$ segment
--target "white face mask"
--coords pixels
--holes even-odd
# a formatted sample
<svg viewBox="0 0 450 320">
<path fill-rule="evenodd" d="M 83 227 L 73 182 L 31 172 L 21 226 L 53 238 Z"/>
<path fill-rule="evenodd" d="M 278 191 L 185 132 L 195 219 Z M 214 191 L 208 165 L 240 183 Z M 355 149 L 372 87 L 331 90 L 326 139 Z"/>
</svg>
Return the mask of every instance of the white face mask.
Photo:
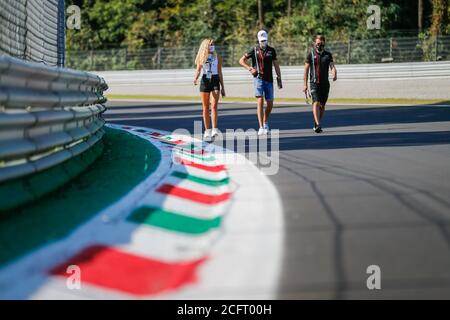
<svg viewBox="0 0 450 320">
<path fill-rule="evenodd" d="M 214 53 L 215 49 L 215 46 L 213 45 L 209 47 L 209 51 L 210 53 Z"/>
</svg>

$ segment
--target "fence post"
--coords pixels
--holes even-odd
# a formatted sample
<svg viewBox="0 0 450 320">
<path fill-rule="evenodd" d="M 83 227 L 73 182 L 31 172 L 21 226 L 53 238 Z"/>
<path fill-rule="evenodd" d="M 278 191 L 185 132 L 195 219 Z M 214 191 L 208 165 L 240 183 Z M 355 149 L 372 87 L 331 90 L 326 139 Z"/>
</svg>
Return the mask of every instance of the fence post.
<svg viewBox="0 0 450 320">
<path fill-rule="evenodd" d="M 229 61 L 229 65 L 230 67 L 234 66 L 235 56 L 235 45 L 233 42 L 231 49 L 231 61 Z"/>
<path fill-rule="evenodd" d="M 93 51 L 91 48 L 90 53 L 90 70 L 93 70 L 94 62 L 94 58 Z"/>
<path fill-rule="evenodd" d="M 437 34 L 434 40 L 434 47 L 435 51 L 434 49 L 435 57 L 434 57 L 435 59 L 433 60 L 437 61 L 438 59 L 438 36 Z"/>
<path fill-rule="evenodd" d="M 157 69 L 161 69 L 161 49 L 158 45 L 157 54 Z"/>
<path fill-rule="evenodd" d="M 127 63 L 128 65 L 128 48 L 125 48 L 124 51 L 125 51 L 124 54 L 124 64 L 125 64 L 124 66 L 125 70 L 128 70 Z"/>
<path fill-rule="evenodd" d="M 351 55 L 352 45 L 352 41 L 351 37 L 349 37 L 348 42 L 348 46 L 347 50 L 348 48 L 347 57 L 347 64 L 351 64 Z"/>
<path fill-rule="evenodd" d="M 393 43 L 393 39 L 392 36 L 389 40 L 389 57 L 392 58 L 392 53 Z"/>
</svg>

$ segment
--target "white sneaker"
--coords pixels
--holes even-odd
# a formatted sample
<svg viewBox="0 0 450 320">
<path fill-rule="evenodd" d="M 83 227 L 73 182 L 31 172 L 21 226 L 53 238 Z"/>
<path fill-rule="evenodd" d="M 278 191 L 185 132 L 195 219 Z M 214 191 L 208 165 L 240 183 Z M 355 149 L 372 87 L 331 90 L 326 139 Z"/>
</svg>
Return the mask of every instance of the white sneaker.
<svg viewBox="0 0 450 320">
<path fill-rule="evenodd" d="M 265 129 L 262 127 L 260 128 L 259 128 L 258 132 L 258 136 L 265 135 L 266 133 Z"/>
<path fill-rule="evenodd" d="M 211 137 L 211 129 L 206 129 L 204 133 L 204 140 L 209 140 Z"/>
<path fill-rule="evenodd" d="M 265 134 L 270 134 L 270 129 L 268 123 L 265 123 L 264 126 Z"/>
<path fill-rule="evenodd" d="M 213 128 L 211 134 L 212 137 L 215 137 L 219 135 L 220 131 L 219 132 L 218 128 Z"/>
</svg>

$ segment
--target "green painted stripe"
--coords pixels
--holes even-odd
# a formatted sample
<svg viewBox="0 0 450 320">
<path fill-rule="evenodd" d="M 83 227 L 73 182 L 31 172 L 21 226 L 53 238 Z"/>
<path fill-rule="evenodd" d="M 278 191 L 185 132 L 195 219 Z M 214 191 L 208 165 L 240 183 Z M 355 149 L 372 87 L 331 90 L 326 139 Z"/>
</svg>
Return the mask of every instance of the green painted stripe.
<svg viewBox="0 0 450 320">
<path fill-rule="evenodd" d="M 211 219 L 203 219 L 195 218 L 153 207 L 144 206 L 137 209 L 126 219 L 139 224 L 144 224 L 158 227 L 177 232 L 192 234 L 200 234 L 205 233 L 212 229 L 217 228 L 220 226 L 222 218 L 218 217 Z"/>
<path fill-rule="evenodd" d="M 215 157 L 210 155 L 210 156 L 207 157 L 195 155 L 187 152 L 181 151 L 179 149 L 174 151 L 177 152 L 175 153 L 192 158 L 201 160 L 209 162 L 210 161 L 215 161 L 216 159 Z"/>
<path fill-rule="evenodd" d="M 220 180 L 215 180 L 207 179 L 199 177 L 185 173 L 177 171 L 174 171 L 171 175 L 178 178 L 183 179 L 189 180 L 197 183 L 206 185 L 211 186 L 220 186 L 225 185 L 229 183 L 229 179 L 228 177 Z"/>
</svg>

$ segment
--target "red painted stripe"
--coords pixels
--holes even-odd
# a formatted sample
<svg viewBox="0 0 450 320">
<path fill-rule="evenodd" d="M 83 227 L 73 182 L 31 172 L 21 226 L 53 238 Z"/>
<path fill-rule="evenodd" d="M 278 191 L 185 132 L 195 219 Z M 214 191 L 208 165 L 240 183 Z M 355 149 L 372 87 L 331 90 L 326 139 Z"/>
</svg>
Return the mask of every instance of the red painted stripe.
<svg viewBox="0 0 450 320">
<path fill-rule="evenodd" d="M 136 295 L 147 295 L 159 293 L 168 290 L 177 288 L 197 281 L 195 273 L 197 267 L 206 260 L 204 258 L 187 262 L 168 263 L 135 255 L 113 248 L 100 245 L 95 245 L 85 249 L 65 263 L 51 270 L 50 274 L 66 277 L 71 276 L 65 272 L 70 264 L 80 266 L 82 283 L 87 283 Z"/>
<path fill-rule="evenodd" d="M 226 169 L 224 165 L 210 166 L 205 165 L 196 163 L 191 160 L 179 158 L 175 158 L 175 161 L 178 163 L 183 165 L 192 167 L 206 171 L 213 172 L 220 172 L 225 170 Z"/>
<path fill-rule="evenodd" d="M 226 192 L 218 195 L 210 195 L 182 188 L 169 184 L 164 184 L 157 189 L 158 192 L 163 193 L 182 198 L 201 203 L 208 204 L 216 204 L 228 200 L 230 197 L 230 193 Z"/>
<path fill-rule="evenodd" d="M 182 140 L 169 141 L 169 140 L 160 139 L 161 142 L 169 144 L 176 145 L 185 144 L 186 142 Z"/>
<path fill-rule="evenodd" d="M 162 134 L 157 132 L 150 132 L 152 133 L 148 133 L 152 136 L 158 137 L 163 135 Z"/>
</svg>

